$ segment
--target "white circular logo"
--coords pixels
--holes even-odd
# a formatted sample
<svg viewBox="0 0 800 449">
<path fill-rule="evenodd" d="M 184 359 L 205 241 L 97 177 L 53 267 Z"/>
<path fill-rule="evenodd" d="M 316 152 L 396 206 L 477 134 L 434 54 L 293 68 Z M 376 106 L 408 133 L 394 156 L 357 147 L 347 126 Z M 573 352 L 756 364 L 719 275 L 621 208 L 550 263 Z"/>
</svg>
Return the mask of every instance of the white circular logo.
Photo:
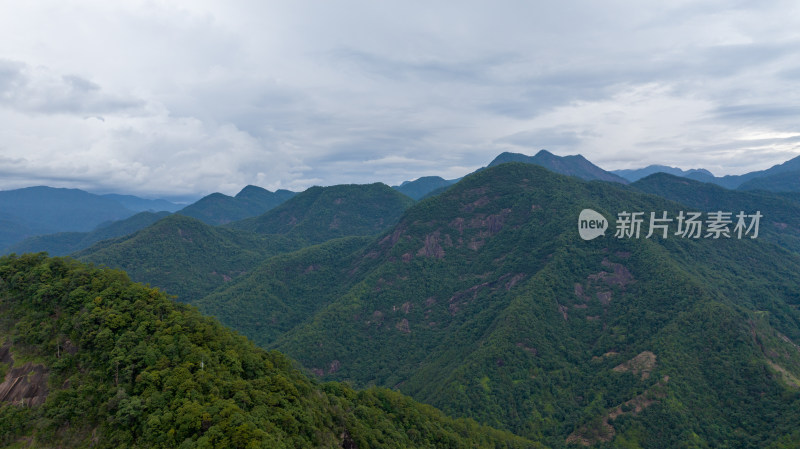
<svg viewBox="0 0 800 449">
<path fill-rule="evenodd" d="M 608 227 L 608 222 L 604 216 L 593 210 L 589 209 L 585 209 L 580 212 L 578 223 L 578 229 L 580 236 L 583 240 L 591 240 L 599 236 L 604 236 L 605 232 Z"/>
</svg>

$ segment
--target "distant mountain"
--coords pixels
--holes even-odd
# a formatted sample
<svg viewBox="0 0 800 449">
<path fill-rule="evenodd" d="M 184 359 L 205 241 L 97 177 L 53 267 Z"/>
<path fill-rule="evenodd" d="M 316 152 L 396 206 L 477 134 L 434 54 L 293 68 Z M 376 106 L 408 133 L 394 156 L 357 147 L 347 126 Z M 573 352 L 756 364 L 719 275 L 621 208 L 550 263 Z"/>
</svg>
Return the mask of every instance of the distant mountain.
<svg viewBox="0 0 800 449">
<path fill-rule="evenodd" d="M 800 420 L 800 295 L 800 255 L 772 243 L 780 240 L 781 228 L 765 218 L 763 239 L 666 238 L 615 238 L 616 213 L 624 211 L 666 211 L 673 217 L 688 206 L 617 184 L 588 182 L 554 173 L 532 164 L 499 164 L 468 176 L 444 192 L 408 208 L 396 225 L 364 246 L 357 240 L 340 240 L 272 258 L 247 275 L 223 287 L 198 303 L 244 334 L 257 338 L 267 347 L 285 351 L 323 379 L 392 387 L 455 415 L 470 417 L 561 448 L 572 444 L 605 447 L 703 447 L 795 447 L 800 441 L 795 424 Z M 606 236 L 584 242 L 577 234 L 577 216 L 588 207 L 610 219 Z"/>
<path fill-rule="evenodd" d="M 234 198 L 220 193 L 213 193 L 180 210 L 180 214 L 198 219 L 208 224 L 215 225 L 221 225 L 259 215 L 277 206 L 295 195 L 295 193 L 287 190 L 279 190 L 272 192 L 257 186 L 248 185 L 238 193 Z"/>
<path fill-rule="evenodd" d="M 377 234 L 394 225 L 405 210 L 413 204 L 413 200 L 381 182 L 367 185 L 338 185 L 327 187 L 312 187 L 262 215 L 230 224 L 231 228 L 249 231 L 260 234 L 282 234 L 294 239 L 298 239 L 308 244 L 317 244 L 337 237 Z"/>
<path fill-rule="evenodd" d="M 282 236 L 262 236 L 243 231 L 211 226 L 196 219 L 178 214 L 173 214 L 133 234 L 116 239 L 105 240 L 74 254 L 80 260 L 125 270 L 134 280 L 160 287 L 168 293 L 178 295 L 179 301 L 190 301 L 198 299 L 227 282 L 247 272 L 268 256 L 296 249 L 297 245 Z"/>
<path fill-rule="evenodd" d="M 696 176 L 700 181 L 704 176 L 706 180 L 713 178 L 713 174 L 707 170 L 703 169 L 697 169 L 683 170 L 679 168 L 661 165 L 652 165 L 639 169 L 631 169 L 613 170 L 610 172 L 622 177 L 631 182 L 633 182 L 655 173 L 665 173 L 676 176 L 687 177 Z M 703 181 L 707 182 L 711 181 Z"/>
<path fill-rule="evenodd" d="M 590 162 L 581 155 L 559 156 L 553 154 L 546 150 L 542 150 L 533 156 L 528 156 L 523 154 L 506 152 L 502 153 L 493 160 L 489 165 L 489 168 L 503 163 L 514 162 L 519 162 L 538 165 L 544 167 L 553 172 L 565 175 L 577 177 L 586 180 L 599 180 L 627 184 L 627 180 L 613 173 L 604 170 Z"/>
<path fill-rule="evenodd" d="M 721 177 L 716 177 L 706 170 L 702 169 L 696 169 L 685 171 L 670 167 L 652 165 L 642 169 L 632 170 L 617 170 L 613 172 L 632 180 L 638 179 L 657 172 L 662 172 L 678 176 L 682 176 L 702 182 L 713 183 L 728 189 L 736 189 L 740 187 L 744 190 L 800 191 L 798 178 L 800 174 L 800 156 L 794 158 L 765 170 L 755 171 L 740 175 L 728 175 Z M 760 182 L 756 180 L 760 178 L 766 178 Z"/>
<path fill-rule="evenodd" d="M 314 382 L 294 367 L 294 362 L 274 351 L 266 352 L 214 320 L 200 315 L 196 310 L 173 302 L 161 291 L 133 283 L 120 271 L 96 269 L 69 259 L 50 259 L 35 254 L 18 258 L 0 257 L 0 417 L 0 446 L 8 448 L 273 448 L 421 448 L 530 449 L 543 448 L 540 444 L 469 421 L 449 418 L 439 411 L 387 389 L 356 391 L 344 384 Z"/>
<path fill-rule="evenodd" d="M 778 172 L 757 177 L 744 182 L 738 186 L 738 190 L 760 190 L 776 192 L 800 192 L 800 169 L 794 171 Z"/>
<path fill-rule="evenodd" d="M 156 212 L 163 211 L 174 212 L 185 206 L 162 199 L 146 199 L 131 195 L 111 194 L 102 195 L 102 197 L 111 199 L 119 203 L 128 209 L 137 212 L 149 211 L 150 212 Z"/>
<path fill-rule="evenodd" d="M 0 249 L 4 248 L 31 236 L 50 233 L 70 231 L 89 231 L 102 223 L 124 219 L 136 213 L 114 200 L 76 189 L 55 188 L 43 186 L 39 186 L 13 190 L 0 191 L 0 220 L 3 224 L 0 228 Z"/>
<path fill-rule="evenodd" d="M 135 232 L 148 226 L 169 215 L 169 212 L 163 211 L 158 213 L 150 212 L 141 212 L 126 219 L 113 222 L 89 232 L 66 232 L 41 235 L 28 238 L 7 248 L 6 253 L 48 252 L 51 256 L 63 256 L 86 248 L 100 241 L 124 236 Z"/>
<path fill-rule="evenodd" d="M 458 181 L 458 179 L 452 180 L 446 180 L 438 176 L 427 176 L 425 177 L 421 177 L 413 181 L 405 181 L 399 186 L 393 186 L 394 189 L 415 200 L 419 200 L 421 199 L 431 192 L 441 188 L 449 186 Z"/>
</svg>

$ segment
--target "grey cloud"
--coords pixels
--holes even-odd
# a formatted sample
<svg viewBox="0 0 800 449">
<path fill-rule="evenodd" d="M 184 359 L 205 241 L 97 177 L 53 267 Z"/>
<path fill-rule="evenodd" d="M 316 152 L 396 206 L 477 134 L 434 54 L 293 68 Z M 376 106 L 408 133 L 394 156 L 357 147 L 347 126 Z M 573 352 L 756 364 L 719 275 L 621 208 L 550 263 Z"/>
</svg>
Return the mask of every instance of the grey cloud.
<svg viewBox="0 0 800 449">
<path fill-rule="evenodd" d="M 724 158 L 734 153 L 745 162 L 761 158 L 766 145 L 791 148 L 795 141 L 739 141 L 745 125 L 761 132 L 798 132 L 799 97 L 795 86 L 800 74 L 795 27 L 786 3 L 729 1 L 669 3 L 500 2 L 425 5 L 424 10 L 404 2 L 347 2 L 347 6 L 309 2 L 228 2 L 224 8 L 213 3 L 185 2 L 176 7 L 151 2 L 141 8 L 83 7 L 80 15 L 94 35 L 63 33 L 64 18 L 18 1 L 16 20 L 0 17 L 0 28 L 19 40 L 0 39 L 0 54 L 13 54 L 25 63 L 0 59 L 0 114 L 9 137 L 0 151 L 6 155 L 42 152 L 15 173 L 54 180 L 60 170 L 66 183 L 79 179 L 97 185 L 182 192 L 229 189 L 240 183 L 301 187 L 303 183 L 401 181 L 425 174 L 464 173 L 485 164 L 510 145 L 533 149 L 561 147 L 564 154 L 582 153 L 591 160 L 664 162 L 659 150 L 672 149 L 670 165 L 696 166 L 695 160 L 735 165 Z M 95 55 L 125 54 L 119 67 L 111 66 Z M 46 46 L 23 45 L 41 40 Z M 106 117 L 103 123 L 86 117 Z"/>
<path fill-rule="evenodd" d="M 506 143 L 535 149 L 546 148 L 556 148 L 560 147 L 567 148 L 579 146 L 587 137 L 596 137 L 597 135 L 589 131 L 577 131 L 559 128 L 548 128 L 546 129 L 534 130 L 519 132 L 502 138 L 497 141 L 500 143 Z"/>
<path fill-rule="evenodd" d="M 466 60 L 462 60 L 440 57 L 419 57 L 412 60 L 380 55 L 351 48 L 332 51 L 330 55 L 333 62 L 347 66 L 353 67 L 363 72 L 392 80 L 433 82 L 434 83 L 449 83 L 487 84 L 493 81 L 491 70 L 516 59 L 516 56 L 505 52 Z"/>
<path fill-rule="evenodd" d="M 771 104 L 748 104 L 740 105 L 720 106 L 714 109 L 712 113 L 714 117 L 718 119 L 742 121 L 749 121 L 753 120 L 762 121 L 768 121 L 772 119 L 779 119 L 792 117 L 800 119 L 800 106 L 776 103 Z"/>
<path fill-rule="evenodd" d="M 136 98 L 107 94 L 103 92 L 100 86 L 93 82 L 77 75 L 58 75 L 46 68 L 30 66 L 16 61 L 0 60 L 0 105 L 28 113 L 55 114 L 87 114 L 96 115 L 130 111 L 144 107 L 144 102 Z"/>
</svg>

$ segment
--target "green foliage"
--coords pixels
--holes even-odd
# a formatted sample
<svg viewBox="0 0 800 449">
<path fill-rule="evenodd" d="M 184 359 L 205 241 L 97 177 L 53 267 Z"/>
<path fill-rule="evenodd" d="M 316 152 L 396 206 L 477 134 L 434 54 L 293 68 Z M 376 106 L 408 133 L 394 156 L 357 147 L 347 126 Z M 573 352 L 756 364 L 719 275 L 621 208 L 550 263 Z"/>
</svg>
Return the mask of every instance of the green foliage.
<svg viewBox="0 0 800 449">
<path fill-rule="evenodd" d="M 290 361 L 277 352 L 266 352 L 189 307 L 171 302 L 162 292 L 131 282 L 123 272 L 86 266 L 72 260 L 30 254 L 0 258 L 0 337 L 11 343 L 15 354 L 24 355 L 48 368 L 49 393 L 43 406 L 31 407 L 3 404 L 0 408 L 0 443 L 7 446 L 27 439 L 34 447 L 165 448 L 173 447 L 284 448 L 350 447 L 512 448 L 541 447 L 533 442 L 465 420 L 451 420 L 429 406 L 420 405 L 394 392 L 379 389 L 357 392 L 342 384 L 328 383 L 321 387 L 293 368 Z M 73 343 L 75 351 L 58 351 L 65 340 Z"/>
<path fill-rule="evenodd" d="M 596 444 L 652 447 L 762 447 L 790 432 L 800 416 L 800 390 L 792 386 L 800 356 L 792 342 L 800 342 L 800 256 L 773 244 L 787 236 L 770 230 L 757 240 L 622 239 L 613 238 L 613 224 L 605 237 L 584 243 L 576 233 L 576 218 L 583 208 L 593 208 L 612 218 L 618 211 L 669 211 L 672 216 L 686 206 L 611 183 L 578 181 L 531 165 L 505 164 L 473 174 L 441 194 L 412 206 L 395 226 L 364 247 L 338 242 L 270 259 L 260 270 L 203 300 L 200 306 L 268 347 L 284 351 L 323 379 L 344 380 L 359 386 L 390 386 L 454 415 L 464 416 L 560 447 L 573 432 L 598 437 Z M 646 352 L 656 355 L 648 374 L 632 372 L 625 364 Z M 604 419 L 619 406 L 622 413 L 610 422 L 613 432 L 604 427 Z"/>
<path fill-rule="evenodd" d="M 211 294 L 192 303 L 204 313 L 215 316 L 222 322 L 238 330 L 257 344 L 266 346 L 307 318 L 312 316 L 327 304 L 324 299 L 343 292 L 342 279 L 349 277 L 347 273 L 354 261 L 342 262 L 342 255 L 352 254 L 372 241 L 369 237 L 345 237 L 290 253 L 272 257 L 249 273 L 220 288 Z"/>
</svg>

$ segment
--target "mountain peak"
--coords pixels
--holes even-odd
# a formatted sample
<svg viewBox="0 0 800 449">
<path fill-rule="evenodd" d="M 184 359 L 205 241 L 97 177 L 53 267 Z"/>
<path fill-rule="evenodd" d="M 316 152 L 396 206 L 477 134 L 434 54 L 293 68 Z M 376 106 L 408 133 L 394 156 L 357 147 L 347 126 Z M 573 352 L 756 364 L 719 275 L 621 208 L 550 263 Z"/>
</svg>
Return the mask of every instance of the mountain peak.
<svg viewBox="0 0 800 449">
<path fill-rule="evenodd" d="M 497 156 L 488 166 L 491 167 L 502 163 L 515 162 L 519 162 L 533 164 L 542 166 L 556 173 L 577 177 L 586 180 L 599 180 L 624 184 L 629 183 L 624 178 L 606 171 L 595 165 L 581 155 L 559 156 L 552 153 L 542 148 L 535 156 L 528 156 L 520 153 L 504 152 Z"/>
<path fill-rule="evenodd" d="M 240 192 L 235 195 L 235 198 L 239 198 L 248 196 L 268 194 L 273 193 L 268 190 L 258 186 L 252 185 L 246 185 Z"/>
</svg>

